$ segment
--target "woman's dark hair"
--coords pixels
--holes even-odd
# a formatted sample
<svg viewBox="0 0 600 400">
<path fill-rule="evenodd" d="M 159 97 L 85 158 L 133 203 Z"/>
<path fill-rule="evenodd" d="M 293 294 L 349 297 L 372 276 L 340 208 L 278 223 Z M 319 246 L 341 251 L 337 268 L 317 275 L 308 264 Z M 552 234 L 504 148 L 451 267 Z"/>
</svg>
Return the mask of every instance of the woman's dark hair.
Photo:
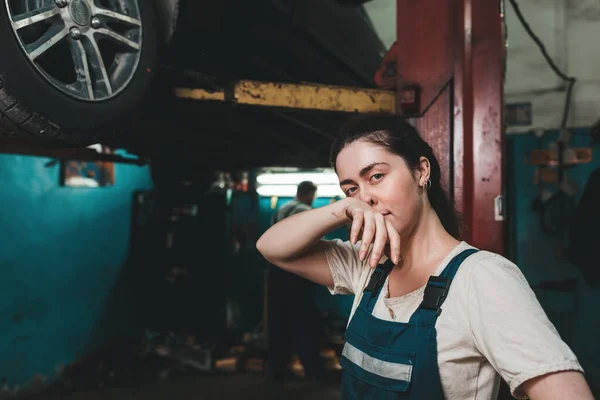
<svg viewBox="0 0 600 400">
<path fill-rule="evenodd" d="M 402 157 L 410 168 L 416 171 L 420 165 L 420 157 L 428 158 L 430 165 L 430 175 L 431 185 L 427 192 L 430 203 L 437 214 L 444 228 L 449 234 L 458 239 L 460 238 L 460 226 L 458 214 L 441 185 L 441 173 L 439 163 L 430 145 L 423 140 L 415 128 L 404 118 L 388 114 L 368 114 L 353 118 L 343 126 L 340 133 L 332 145 L 330 155 L 330 161 L 335 170 L 337 157 L 344 147 L 358 140 L 364 140 L 380 146 L 392 153 Z"/>
</svg>

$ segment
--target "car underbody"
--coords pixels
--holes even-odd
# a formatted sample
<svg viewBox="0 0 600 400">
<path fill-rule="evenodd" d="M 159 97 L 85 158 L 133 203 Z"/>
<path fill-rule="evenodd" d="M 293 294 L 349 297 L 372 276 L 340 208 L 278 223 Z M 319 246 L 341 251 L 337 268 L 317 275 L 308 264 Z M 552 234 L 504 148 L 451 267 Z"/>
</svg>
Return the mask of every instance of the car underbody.
<svg viewBox="0 0 600 400">
<path fill-rule="evenodd" d="M 0 28 L 15 35 L 0 42 L 0 51 L 14 56 L 0 62 L 0 75 L 3 80 L 0 108 L 2 119 L 0 131 L 3 137 L 39 146 L 80 146 L 100 142 L 153 158 L 173 158 L 194 167 L 224 165 L 246 167 L 274 165 L 322 166 L 326 164 L 329 142 L 346 116 L 342 113 L 299 112 L 274 108 L 257 109 L 224 102 L 219 104 L 176 99 L 172 88 L 185 87 L 221 90 L 242 79 L 294 83 L 305 82 L 373 88 L 373 77 L 385 50 L 362 7 L 343 5 L 333 0 L 288 1 L 266 0 L 251 2 L 228 0 L 224 2 L 157 0 L 153 8 L 137 0 L 32 0 L 22 3 L 12 0 L 5 0 L 9 25 Z"/>
</svg>

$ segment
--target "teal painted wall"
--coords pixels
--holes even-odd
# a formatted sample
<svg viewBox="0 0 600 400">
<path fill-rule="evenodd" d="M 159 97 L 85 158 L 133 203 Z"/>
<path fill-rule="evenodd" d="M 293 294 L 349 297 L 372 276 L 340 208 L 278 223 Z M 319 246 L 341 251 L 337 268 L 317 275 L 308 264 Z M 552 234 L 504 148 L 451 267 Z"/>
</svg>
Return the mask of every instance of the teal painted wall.
<svg viewBox="0 0 600 400">
<path fill-rule="evenodd" d="M 541 231 L 538 213 L 532 210 L 532 202 L 537 193 L 537 188 L 533 183 L 535 168 L 523 162 L 529 151 L 540 147 L 535 137 L 531 135 L 508 135 L 507 140 L 509 192 L 508 211 L 510 222 L 509 240 L 511 257 L 521 269 L 533 287 L 544 281 L 557 281 L 573 278 L 578 279 L 578 286 L 575 294 L 577 303 L 574 313 L 570 313 L 574 321 L 572 331 L 573 335 L 571 346 L 579 358 L 587 374 L 588 382 L 597 385 L 600 380 L 600 343 L 597 339 L 600 328 L 600 289 L 592 289 L 584 283 L 579 270 L 566 260 L 561 258 L 558 250 L 559 246 L 557 239 L 548 237 Z M 593 157 L 593 162 L 568 168 L 567 176 L 581 187 L 575 201 L 577 201 L 590 174 L 593 170 L 600 167 L 600 149 L 595 147 Z M 555 295 L 547 297 L 546 312 L 552 312 L 561 307 L 569 307 L 569 299 L 564 296 Z M 573 136 L 570 145 L 574 147 L 587 147 L 590 143 L 589 137 L 583 136 L 588 131 L 583 129 L 574 131 L 577 135 Z M 542 145 L 545 149 L 550 142 L 556 140 L 558 132 L 549 132 L 543 138 Z"/>
<path fill-rule="evenodd" d="M 45 168 L 48 159 L 20 156 L 0 155 L 0 223 L 0 266 L 2 273 L 0 283 L 0 379 L 5 378 L 10 386 L 25 384 L 38 374 L 51 378 L 57 375 L 56 367 L 72 362 L 118 334 L 131 332 L 127 294 L 120 275 L 127 256 L 132 196 L 133 191 L 153 187 L 147 167 L 120 165 L 116 167 L 117 184 L 112 188 L 89 189 L 71 189 L 58 186 L 58 166 Z M 555 239 L 545 237 L 539 228 L 537 214 L 531 210 L 531 202 L 538 191 L 532 183 L 534 168 L 522 162 L 527 152 L 539 147 L 534 136 L 515 135 L 508 137 L 509 212 L 511 221 L 510 239 L 512 256 L 533 286 L 544 280 L 559 280 L 574 277 L 580 279 L 580 272 L 565 260 L 561 260 L 551 249 L 555 247 Z M 581 281 L 577 290 L 578 305 L 575 317 L 573 348 L 587 371 L 589 381 L 600 381 L 600 343 L 596 340 L 600 325 L 600 291 L 591 289 Z M 317 288 L 315 295 L 319 309 L 347 318 L 352 302 L 352 296 L 330 296 L 325 288 Z M 257 233 L 262 233 L 269 225 L 273 211 L 269 198 L 259 198 Z M 600 165 L 600 156 L 596 150 L 593 164 L 574 167 L 568 175 L 583 187 L 589 173 Z M 258 305 L 261 299 L 261 291 L 251 292 L 250 287 L 261 288 L 261 273 L 257 272 L 249 279 L 257 284 L 246 285 Z M 587 146 L 587 139 L 575 136 L 573 146 Z M 347 239 L 347 232 L 341 229 L 327 236 Z M 329 204 L 330 198 L 318 198 L 313 206 L 318 207 Z M 245 325 L 251 326 L 261 315 L 257 312 Z M 279 197 L 277 207 L 292 199 Z M 252 207 L 246 201 L 241 212 L 248 212 Z M 546 144 L 557 135 L 549 134 L 543 139 Z"/>
<path fill-rule="evenodd" d="M 23 156 L 0 155 L 0 272 L 0 376 L 11 386 L 25 384 L 38 374 L 51 379 L 57 375 L 56 366 L 69 364 L 117 334 L 130 332 L 127 294 L 119 276 L 127 256 L 133 191 L 152 187 L 148 168 L 129 165 L 116 165 L 116 186 L 107 188 L 64 188 L 59 186 L 59 166 L 45 168 L 48 159 Z"/>
</svg>

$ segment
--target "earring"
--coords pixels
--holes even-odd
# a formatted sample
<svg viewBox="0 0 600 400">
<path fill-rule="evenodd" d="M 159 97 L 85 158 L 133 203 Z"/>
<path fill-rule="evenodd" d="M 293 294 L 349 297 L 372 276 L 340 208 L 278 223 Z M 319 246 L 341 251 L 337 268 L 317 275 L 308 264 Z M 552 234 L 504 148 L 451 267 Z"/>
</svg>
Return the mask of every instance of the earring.
<svg viewBox="0 0 600 400">
<path fill-rule="evenodd" d="M 428 179 L 428 181 L 424 183 L 421 187 L 422 190 L 425 191 L 431 188 L 432 183 L 431 180 Z"/>
</svg>

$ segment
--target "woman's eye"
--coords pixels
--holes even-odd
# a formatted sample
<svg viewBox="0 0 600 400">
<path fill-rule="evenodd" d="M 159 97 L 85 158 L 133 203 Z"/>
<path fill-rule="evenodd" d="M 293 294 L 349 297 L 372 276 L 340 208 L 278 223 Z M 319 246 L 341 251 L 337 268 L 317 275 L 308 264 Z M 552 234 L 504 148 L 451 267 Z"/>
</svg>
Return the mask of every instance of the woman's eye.
<svg viewBox="0 0 600 400">
<path fill-rule="evenodd" d="M 357 189 L 353 187 L 354 188 L 351 188 L 347 189 L 345 193 L 346 193 L 347 196 L 349 196 Z"/>
<path fill-rule="evenodd" d="M 384 175 L 380 173 L 379 173 L 372 175 L 371 180 L 380 180 Z"/>
</svg>

